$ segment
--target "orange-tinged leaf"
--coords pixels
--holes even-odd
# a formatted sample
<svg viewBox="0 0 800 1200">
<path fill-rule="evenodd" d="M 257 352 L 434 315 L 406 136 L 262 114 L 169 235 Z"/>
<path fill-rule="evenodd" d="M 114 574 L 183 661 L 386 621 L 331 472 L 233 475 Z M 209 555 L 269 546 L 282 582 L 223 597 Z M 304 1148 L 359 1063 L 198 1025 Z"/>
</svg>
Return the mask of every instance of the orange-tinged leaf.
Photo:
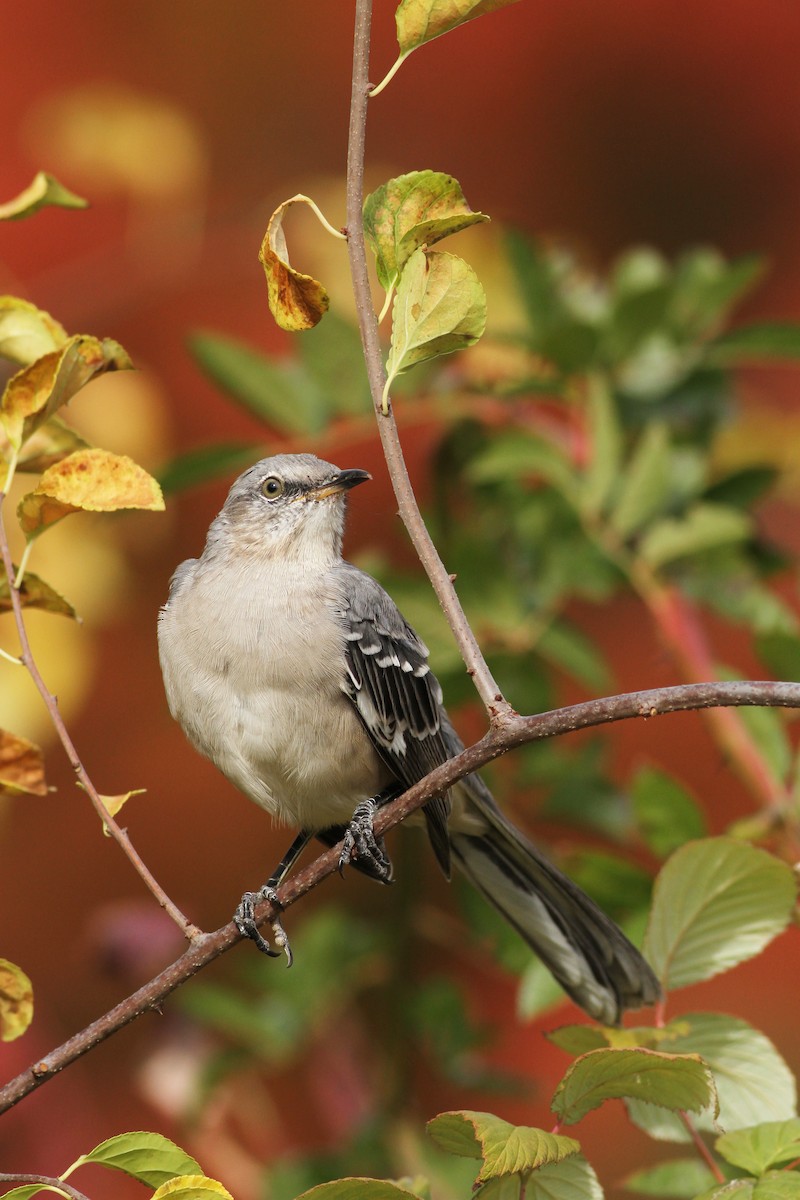
<svg viewBox="0 0 800 1200">
<path fill-rule="evenodd" d="M 0 421 L 14 450 L 19 450 L 28 437 L 95 376 L 111 370 L 131 368 L 132 364 L 125 350 L 112 339 L 99 340 L 84 334 L 70 338 L 62 348 L 44 355 L 13 376 L 7 384 L 0 402 Z"/>
<path fill-rule="evenodd" d="M 160 511 L 164 509 L 163 497 L 157 481 L 127 456 L 120 456 L 101 449 L 78 450 L 45 471 L 35 489 L 22 498 L 17 510 L 22 530 L 30 541 L 50 525 L 75 511 L 107 512 L 133 508 Z"/>
<path fill-rule="evenodd" d="M 398 43 L 402 53 L 407 54 L 418 47 L 470 20 L 508 6 L 517 0 L 402 0 L 395 13 Z"/>
<path fill-rule="evenodd" d="M 33 795 L 47 795 L 48 789 L 45 780 L 43 754 L 38 746 L 24 738 L 0 729 L 0 793 L 13 794 L 23 793 Z"/>
<path fill-rule="evenodd" d="M 11 1041 L 22 1035 L 30 1025 L 33 1015 L 33 997 L 31 981 L 25 973 L 15 964 L 0 957 L 0 1040 Z"/>
<path fill-rule="evenodd" d="M 33 608 L 77 619 L 76 611 L 59 593 L 43 580 L 34 574 L 26 573 L 19 588 L 19 596 L 22 607 Z M 1 564 L 0 566 L 0 613 L 12 611 L 11 595 L 7 577 Z"/>
<path fill-rule="evenodd" d="M 297 195 L 280 205 L 271 216 L 259 254 L 267 279 L 269 307 L 278 325 L 287 331 L 294 332 L 313 328 L 329 308 L 329 297 L 323 285 L 312 277 L 298 272 L 290 266 L 285 237 L 282 226 L 283 220 L 290 207 L 298 202 L 311 203 L 307 197 Z"/>
<path fill-rule="evenodd" d="M 0 205 L 0 220 L 11 220 L 30 216 L 44 206 L 55 206 L 69 208 L 88 208 L 88 202 L 65 187 L 52 175 L 40 171 L 23 191 L 10 201 Z"/>
<path fill-rule="evenodd" d="M 67 334 L 63 327 L 48 313 L 25 300 L 12 296 L 0 296 L 0 355 L 24 367 L 43 355 L 59 349 L 67 340 Z"/>
</svg>

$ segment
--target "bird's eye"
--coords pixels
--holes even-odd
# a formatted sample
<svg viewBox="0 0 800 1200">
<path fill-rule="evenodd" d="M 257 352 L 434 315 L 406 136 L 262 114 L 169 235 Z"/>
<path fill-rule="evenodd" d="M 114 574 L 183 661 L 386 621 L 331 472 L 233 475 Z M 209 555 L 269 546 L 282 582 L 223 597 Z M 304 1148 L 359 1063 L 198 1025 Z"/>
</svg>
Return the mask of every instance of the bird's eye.
<svg viewBox="0 0 800 1200">
<path fill-rule="evenodd" d="M 261 492 L 267 499 L 272 500 L 276 499 L 284 493 L 285 487 L 284 482 L 278 477 L 271 476 L 265 479 L 261 486 Z"/>
</svg>

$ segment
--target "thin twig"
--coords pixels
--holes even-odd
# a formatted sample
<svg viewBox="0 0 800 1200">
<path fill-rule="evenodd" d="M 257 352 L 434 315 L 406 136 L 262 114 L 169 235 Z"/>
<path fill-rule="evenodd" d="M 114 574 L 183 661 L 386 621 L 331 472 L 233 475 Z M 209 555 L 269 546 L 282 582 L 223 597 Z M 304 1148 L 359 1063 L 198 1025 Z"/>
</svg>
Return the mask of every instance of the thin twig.
<svg viewBox="0 0 800 1200">
<path fill-rule="evenodd" d="M 10 1173 L 0 1172 L 0 1183 L 12 1183 L 20 1185 L 31 1184 L 37 1184 L 56 1191 L 72 1200 L 88 1200 L 85 1194 L 56 1177 L 34 1174 Z"/>
<path fill-rule="evenodd" d="M 512 716 L 508 722 L 489 730 L 483 739 L 440 767 L 377 813 L 374 833 L 380 837 L 429 800 L 444 793 L 456 781 L 517 746 L 616 721 L 719 706 L 759 706 L 800 708 L 800 683 L 740 681 L 674 686 L 594 700 L 531 716 Z M 162 1002 L 179 986 L 242 939 L 232 921 L 213 933 L 199 935 L 181 957 L 126 999 L 0 1089 L 0 1113 L 7 1110 L 67 1066 L 145 1012 L 160 1009 Z M 281 887 L 278 895 L 283 912 L 338 869 L 341 844 L 325 852 Z M 272 905 L 266 902 L 257 907 L 256 918 L 261 925 L 277 914 Z"/>
<path fill-rule="evenodd" d="M 56 697 L 48 689 L 34 659 L 28 637 L 19 590 L 14 580 L 14 570 L 3 515 L 4 493 L 0 492 L 0 555 L 5 572 L 21 651 L 20 660 L 27 670 L 41 696 L 66 755 L 81 784 L 89 796 L 98 815 L 111 836 L 118 844 L 159 904 L 190 940 L 200 933 L 167 895 L 135 850 L 126 831 L 119 826 L 107 810 L 82 763 L 60 713 Z"/>
<path fill-rule="evenodd" d="M 514 711 L 504 698 L 488 667 L 458 598 L 451 578 L 441 560 L 421 516 L 409 477 L 391 405 L 386 415 L 381 410 L 386 377 L 381 351 L 378 327 L 370 290 L 362 214 L 367 111 L 370 85 L 368 80 L 372 0 L 356 0 L 353 67 L 347 163 L 347 220 L 348 252 L 355 300 L 370 389 L 385 457 L 401 517 L 451 628 L 464 662 L 493 724 L 501 724 L 514 715 Z"/>
</svg>

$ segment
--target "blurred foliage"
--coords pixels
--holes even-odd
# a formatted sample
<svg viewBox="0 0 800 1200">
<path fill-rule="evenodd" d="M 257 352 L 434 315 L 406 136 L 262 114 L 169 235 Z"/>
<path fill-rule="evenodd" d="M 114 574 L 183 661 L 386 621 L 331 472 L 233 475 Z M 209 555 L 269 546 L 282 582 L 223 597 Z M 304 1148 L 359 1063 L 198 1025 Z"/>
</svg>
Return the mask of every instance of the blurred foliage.
<svg viewBox="0 0 800 1200">
<path fill-rule="evenodd" d="M 598 277 L 563 248 L 543 246 L 511 232 L 504 243 L 526 325 L 515 333 L 489 328 L 478 355 L 409 373 L 394 400 L 406 419 L 436 423 L 426 519 L 496 677 L 515 708 L 533 712 L 553 707 L 565 680 L 589 695 L 614 690 L 614 662 L 581 628 L 580 611 L 632 596 L 644 608 L 681 678 L 736 677 L 738 664 L 713 664 L 707 625 L 709 616 L 741 631 L 766 669 L 796 678 L 800 667 L 800 629 L 785 586 L 796 570 L 791 555 L 762 534 L 756 510 L 779 478 L 774 461 L 726 467 L 717 447 L 736 410 L 735 367 L 767 359 L 800 360 L 800 327 L 770 323 L 729 328 L 730 314 L 762 275 L 755 257 L 729 262 L 708 247 L 691 251 L 672 264 L 651 248 L 634 248 Z M 292 981 L 254 963 L 218 985 L 195 984 L 184 1005 L 216 1037 L 224 1076 L 258 1069 L 268 1087 L 277 1065 L 296 1074 L 328 1069 L 322 1046 L 343 1029 L 357 1032 L 351 1055 L 369 1103 L 354 1106 L 336 1154 L 291 1155 L 270 1170 L 271 1195 L 289 1196 L 338 1172 L 398 1175 L 413 1162 L 443 1196 L 458 1194 L 405 1121 L 416 1074 L 447 1080 L 451 1089 L 518 1092 L 531 1082 L 490 1067 L 492 1036 L 474 1008 L 474 980 L 507 970 L 519 977 L 518 1014 L 528 1020 L 562 1002 L 557 987 L 513 931 L 466 886 L 456 887 L 463 924 L 454 926 L 407 857 L 381 915 L 313 914 L 301 923 Z M 686 844 L 704 847 L 710 797 L 694 797 L 680 778 L 660 765 L 640 764 L 624 782 L 611 774 L 603 739 L 530 746 L 486 770 L 497 795 L 505 803 L 535 802 L 549 826 L 568 832 L 560 858 L 566 870 L 639 941 L 644 931 L 653 867 Z M 269 424 L 271 445 L 300 437 L 324 454 L 326 436 L 335 431 L 337 446 L 362 436 L 368 399 L 358 338 L 350 326 L 329 316 L 298 342 L 298 359 L 275 360 L 208 333 L 191 340 L 197 362 L 230 396 Z M 736 723 L 733 741 L 711 723 L 735 770 L 754 757 L 762 766 L 769 793 L 752 785 L 754 816 L 737 834 L 757 838 L 780 858 L 791 858 L 797 822 L 797 761 L 784 712 L 749 709 L 727 714 Z M 762 1052 L 777 1091 L 759 1119 L 794 1114 L 794 1083 L 777 1051 L 758 1032 L 717 1026 L 711 1013 L 667 1033 L 671 1051 L 701 1054 L 746 1091 L 744 1063 Z M 424 581 L 397 568 L 380 548 L 361 553 L 359 563 L 379 577 L 428 644 L 451 707 L 474 704 L 474 694 L 439 607 Z M 246 447 L 207 447 L 161 473 L 177 487 L 239 466 Z M 690 1162 L 685 1169 L 642 1176 L 638 1189 L 681 1197 L 715 1181 Z M 761 894 L 777 929 L 784 927 L 793 889 L 784 875 Z M 725 942 L 732 962 L 750 954 L 742 913 L 731 901 Z M 708 977 L 715 969 L 684 942 L 664 954 L 687 958 L 690 977 Z M 564 1196 L 599 1194 L 597 1179 L 566 1180 Z M 721 918 L 712 903 L 692 918 L 701 932 Z M 619 1084 L 637 1122 L 652 1107 Z M 673 1136 L 681 1124 L 674 1121 L 646 1125 L 652 1137 Z M 652 1054 L 654 1029 L 625 1043 Z M 656 937 L 676 924 L 664 901 Z M 696 865 L 673 869 L 684 882 L 702 877 Z M 613 1059 L 619 1079 L 639 1063 Z M 594 1045 L 616 1047 L 612 1030 Z M 459 983 L 462 969 L 474 979 L 470 990 Z M 444 951 L 447 972 L 432 966 Z M 733 1173 L 722 1152 L 719 1171 Z M 750 1109 L 737 1123 L 759 1120 Z M 503 1189 L 498 1178 L 481 1190 Z"/>
</svg>

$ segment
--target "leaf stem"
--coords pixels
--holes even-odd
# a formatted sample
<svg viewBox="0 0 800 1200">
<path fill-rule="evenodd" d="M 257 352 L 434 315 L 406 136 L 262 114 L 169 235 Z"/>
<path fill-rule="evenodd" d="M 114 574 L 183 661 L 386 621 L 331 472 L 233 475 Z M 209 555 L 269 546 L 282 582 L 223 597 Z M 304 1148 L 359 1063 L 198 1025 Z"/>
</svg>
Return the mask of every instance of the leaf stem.
<svg viewBox="0 0 800 1200">
<path fill-rule="evenodd" d="M 314 201 L 306 195 L 302 194 L 298 194 L 285 202 L 285 207 L 299 201 L 308 205 L 314 213 L 324 228 L 333 236 L 341 240 L 346 240 L 346 234 L 339 229 L 335 228 L 327 219 Z"/>
<path fill-rule="evenodd" d="M 400 54 L 390 69 L 380 83 L 369 89 L 368 94 L 369 98 L 373 98 L 380 94 L 391 81 L 400 68 L 410 52 L 411 51 L 407 51 Z"/>
<path fill-rule="evenodd" d="M 27 540 L 13 584 L 14 589 L 19 590 L 23 581 L 27 566 L 34 543 L 33 540 Z"/>
<path fill-rule="evenodd" d="M 4 493 L 0 492 L 0 555 L 9 585 L 9 591 L 21 652 L 19 661 L 25 666 L 41 696 L 69 762 L 88 795 L 98 815 L 111 836 L 118 844 L 159 904 L 190 940 L 201 933 L 170 899 L 135 850 L 126 831 L 117 824 L 108 812 L 83 765 L 62 718 L 56 698 L 48 689 L 34 659 L 27 633 L 18 587 L 13 582 L 13 565 L 3 515 Z"/>
<path fill-rule="evenodd" d="M 501 724 L 514 716 L 514 711 L 504 698 L 485 660 L 455 591 L 451 577 L 445 568 L 423 521 L 409 477 L 388 394 L 383 393 L 387 385 L 376 316 L 371 299 L 363 221 L 363 203 L 367 108 L 370 89 L 368 79 L 372 0 L 356 0 L 352 85 L 347 162 L 347 220 L 348 250 L 354 294 L 369 383 L 385 458 L 401 517 L 448 621 L 467 669 L 484 704 L 492 725 Z"/>
</svg>

